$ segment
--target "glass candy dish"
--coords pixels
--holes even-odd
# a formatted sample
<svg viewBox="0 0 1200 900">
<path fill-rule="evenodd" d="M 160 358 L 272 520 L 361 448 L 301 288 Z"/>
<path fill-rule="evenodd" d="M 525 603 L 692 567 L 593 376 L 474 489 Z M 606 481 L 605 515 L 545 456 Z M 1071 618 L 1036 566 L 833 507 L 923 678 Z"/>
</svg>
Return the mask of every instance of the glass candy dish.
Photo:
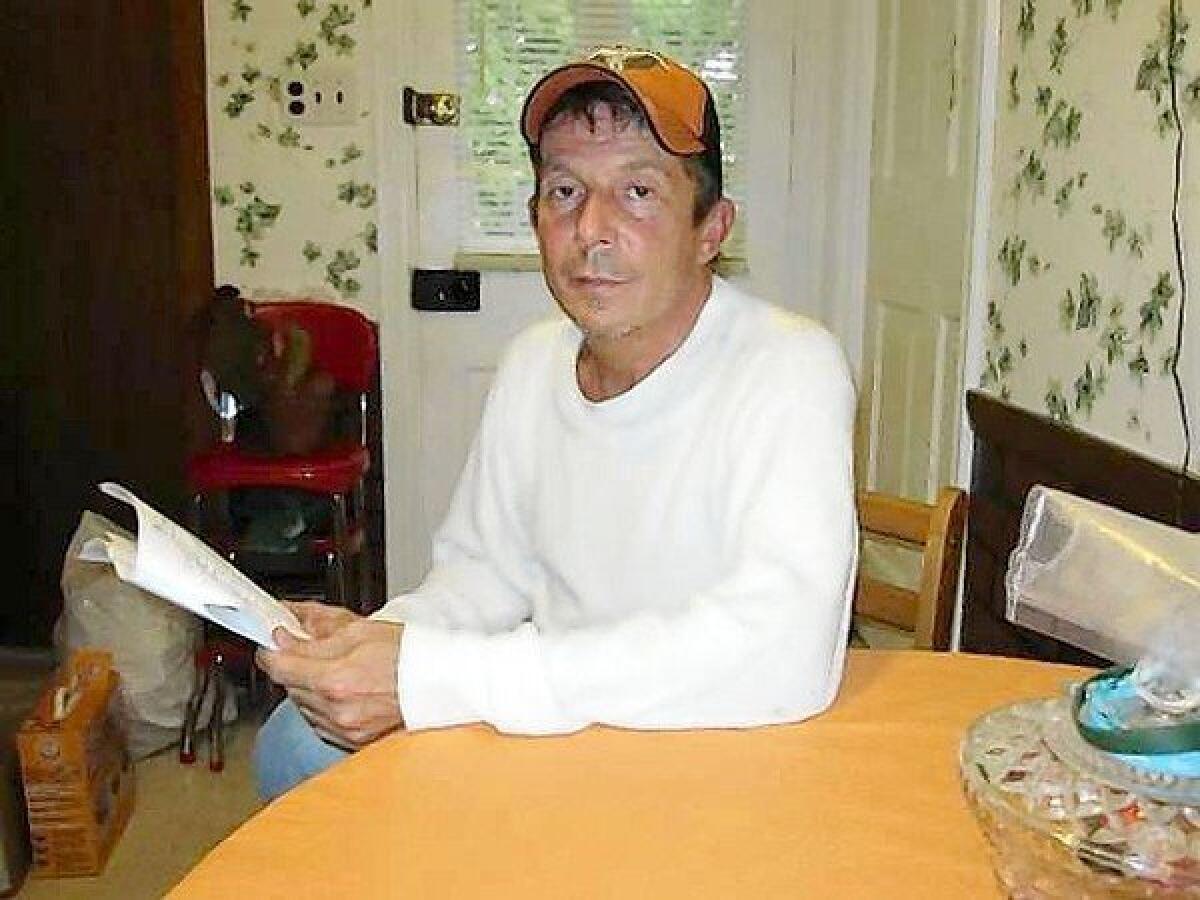
<svg viewBox="0 0 1200 900">
<path fill-rule="evenodd" d="M 970 726 L 960 748 L 960 773 L 967 801 L 987 838 L 999 881 L 1011 898 L 1200 898 L 1200 779 L 1140 771 L 1089 745 L 1076 730 L 1071 696 L 1017 703 L 987 713 Z"/>
</svg>

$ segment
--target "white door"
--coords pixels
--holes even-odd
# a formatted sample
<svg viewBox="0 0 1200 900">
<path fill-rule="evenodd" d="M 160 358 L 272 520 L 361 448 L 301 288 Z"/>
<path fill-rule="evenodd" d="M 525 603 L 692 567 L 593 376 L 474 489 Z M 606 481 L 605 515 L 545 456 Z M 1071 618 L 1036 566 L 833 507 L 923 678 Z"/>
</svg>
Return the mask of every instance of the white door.
<svg viewBox="0 0 1200 900">
<path fill-rule="evenodd" d="M 417 312 L 409 307 L 409 267 L 453 268 L 457 249 L 456 211 L 450 202 L 456 174 L 453 128 L 409 127 L 381 116 L 381 188 L 384 300 L 381 318 L 385 389 L 391 392 L 385 411 L 387 526 L 389 589 L 394 592 L 417 583 L 427 568 L 431 534 L 441 521 L 471 441 L 491 378 L 504 344 L 525 325 L 554 311 L 553 303 L 537 268 L 481 271 L 481 307 L 478 313 Z M 821 317 L 821 304 L 792 287 L 796 242 L 861 244 L 861 238 L 842 241 L 798 235 L 795 192 L 796 68 L 798 14 L 789 0 L 744 3 L 748 17 L 746 32 L 747 155 L 751 162 L 744 192 L 746 210 L 745 267 L 733 280 L 794 309 Z M 380 37 L 378 72 L 383 104 L 398 108 L 399 88 L 407 83 L 422 91 L 456 91 L 454 2 L 401 1 L 379 18 L 394 30 L 394 41 Z M 845 103 L 843 83 L 831 78 L 811 104 L 836 117 L 841 110 L 862 108 L 862 103 Z M 847 129 L 823 126 L 817 131 L 842 138 Z M 841 156 L 825 153 L 821 177 L 829 177 L 829 160 Z M 832 11 L 846 0 L 819 0 Z M 864 164 L 860 179 L 864 194 L 867 175 Z"/>
<path fill-rule="evenodd" d="M 868 488 L 925 500 L 932 500 L 940 486 L 954 482 L 961 400 L 962 326 L 967 297 L 978 114 L 981 3 L 976 0 L 879 0 L 874 124 L 869 223 L 869 258 L 859 450 L 860 469 Z"/>
</svg>

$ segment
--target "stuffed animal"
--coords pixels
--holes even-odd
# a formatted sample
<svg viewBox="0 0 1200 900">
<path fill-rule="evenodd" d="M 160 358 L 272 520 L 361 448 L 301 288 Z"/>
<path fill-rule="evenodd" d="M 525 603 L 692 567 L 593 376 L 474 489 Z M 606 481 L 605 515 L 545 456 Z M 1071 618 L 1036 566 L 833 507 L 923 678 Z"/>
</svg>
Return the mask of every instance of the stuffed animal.
<svg viewBox="0 0 1200 900">
<path fill-rule="evenodd" d="M 336 384 L 327 372 L 311 368 L 311 337 L 304 329 L 291 322 L 272 334 L 271 349 L 262 367 L 264 394 L 264 409 L 271 448 L 276 452 L 287 454 L 308 454 L 327 441 Z"/>
<path fill-rule="evenodd" d="M 252 317 L 250 306 L 241 296 L 237 288 L 231 285 L 223 285 L 215 290 L 212 302 L 205 312 L 202 366 L 211 376 L 219 392 L 231 394 L 235 398 L 239 411 L 259 408 L 263 398 L 263 382 L 261 370 L 270 346 L 270 334 Z"/>
<path fill-rule="evenodd" d="M 312 367 L 312 338 L 305 329 L 290 321 L 270 330 L 253 317 L 250 305 L 232 284 L 218 287 L 203 320 L 204 338 L 202 362 L 213 397 L 209 398 L 219 416 L 226 417 L 221 395 L 231 395 L 236 417 L 235 441 L 245 449 L 274 454 L 308 454 L 328 440 L 335 392 L 333 377 Z"/>
</svg>

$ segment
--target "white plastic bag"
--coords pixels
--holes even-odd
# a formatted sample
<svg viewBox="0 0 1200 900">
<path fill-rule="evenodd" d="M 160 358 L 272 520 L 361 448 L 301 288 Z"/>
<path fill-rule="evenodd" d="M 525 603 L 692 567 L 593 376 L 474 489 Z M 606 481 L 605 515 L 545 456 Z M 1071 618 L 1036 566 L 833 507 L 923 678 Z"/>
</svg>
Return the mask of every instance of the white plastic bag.
<svg viewBox="0 0 1200 900">
<path fill-rule="evenodd" d="M 201 636 L 201 621 L 189 612 L 121 580 L 110 566 L 78 559 L 83 542 L 110 532 L 128 535 L 123 529 L 96 513 L 85 510 L 67 551 L 62 568 L 61 585 L 65 605 L 55 630 L 56 643 L 63 655 L 81 647 L 96 647 L 111 651 L 121 679 L 122 696 L 129 725 L 130 754 L 137 760 L 177 741 L 196 676 L 194 658 Z"/>
</svg>

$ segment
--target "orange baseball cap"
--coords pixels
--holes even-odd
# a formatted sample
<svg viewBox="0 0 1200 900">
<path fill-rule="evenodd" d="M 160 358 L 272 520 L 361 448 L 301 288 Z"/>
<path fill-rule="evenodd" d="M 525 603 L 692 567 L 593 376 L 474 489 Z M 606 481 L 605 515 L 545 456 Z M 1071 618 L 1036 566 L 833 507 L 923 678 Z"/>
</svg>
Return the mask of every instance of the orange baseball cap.
<svg viewBox="0 0 1200 900">
<path fill-rule="evenodd" d="M 716 165 L 716 175 L 720 178 L 720 144 L 719 123 L 710 91 L 704 81 L 685 67 L 657 52 L 618 45 L 594 50 L 581 60 L 567 64 L 548 73 L 529 92 L 521 117 L 521 132 L 531 148 L 538 145 L 546 118 L 557 102 L 566 92 L 580 84 L 601 81 L 613 82 L 625 87 L 641 106 L 658 143 L 667 151 L 678 156 L 709 156 Z"/>
</svg>

